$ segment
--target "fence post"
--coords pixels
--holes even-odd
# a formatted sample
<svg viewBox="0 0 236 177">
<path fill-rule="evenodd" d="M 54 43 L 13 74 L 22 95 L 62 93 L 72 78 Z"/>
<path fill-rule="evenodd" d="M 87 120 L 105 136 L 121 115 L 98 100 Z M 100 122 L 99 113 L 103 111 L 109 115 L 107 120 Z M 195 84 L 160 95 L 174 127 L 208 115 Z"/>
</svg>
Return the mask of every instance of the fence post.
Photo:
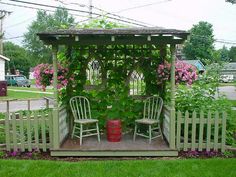
<svg viewBox="0 0 236 177">
<path fill-rule="evenodd" d="M 5 132 L 6 146 L 6 150 L 9 151 L 10 151 L 10 133 L 9 118 L 9 112 L 6 112 L 5 117 Z"/>
<path fill-rule="evenodd" d="M 222 132 L 221 147 L 221 152 L 224 152 L 225 151 L 225 147 L 226 135 L 226 119 L 227 115 L 226 112 L 223 112 L 222 123 Z"/>
<path fill-rule="evenodd" d="M 28 106 L 28 111 L 30 111 L 30 100 L 27 100 Z"/>
</svg>

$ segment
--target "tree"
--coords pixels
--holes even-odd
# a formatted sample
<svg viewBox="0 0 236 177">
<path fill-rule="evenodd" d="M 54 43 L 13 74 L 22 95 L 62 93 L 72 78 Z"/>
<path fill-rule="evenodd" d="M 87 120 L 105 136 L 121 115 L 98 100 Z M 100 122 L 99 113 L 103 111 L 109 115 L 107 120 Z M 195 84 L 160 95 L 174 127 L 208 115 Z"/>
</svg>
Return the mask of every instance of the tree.
<svg viewBox="0 0 236 177">
<path fill-rule="evenodd" d="M 226 0 L 226 2 L 229 2 L 233 4 L 236 4 L 236 0 Z"/>
<path fill-rule="evenodd" d="M 230 60 L 236 62 L 236 46 L 232 46 L 229 51 L 229 56 Z"/>
<path fill-rule="evenodd" d="M 188 40 L 186 42 L 184 46 L 183 51 L 187 58 L 188 59 L 192 60 L 195 59 L 199 59 L 205 64 L 211 62 L 213 59 L 213 55 L 214 47 L 213 43 L 214 43 L 213 29 L 211 24 L 210 23 L 201 21 L 196 25 L 193 26 L 190 31 L 190 36 Z"/>
<path fill-rule="evenodd" d="M 50 47 L 44 45 L 42 41 L 38 38 L 37 34 L 38 32 L 47 31 L 51 31 L 59 29 L 66 28 L 70 27 L 74 22 L 74 18 L 71 16 L 69 16 L 68 11 L 63 8 L 58 8 L 54 14 L 49 14 L 45 11 L 38 11 L 37 14 L 37 19 L 29 26 L 28 31 L 24 36 L 24 45 L 30 52 L 32 60 L 31 62 L 32 66 L 34 66 L 40 63 L 50 63 L 52 62 L 51 57 L 52 59 L 51 54 Z"/>
<path fill-rule="evenodd" d="M 28 56 L 28 52 L 23 48 L 11 42 L 5 42 L 4 45 L 3 55 L 9 58 L 10 58 L 10 62 L 6 64 L 6 71 L 9 72 L 9 70 L 11 74 L 15 74 L 15 70 L 17 69 L 20 70 L 21 74 L 28 76 L 30 66 L 30 62 Z"/>
<path fill-rule="evenodd" d="M 228 62 L 230 61 L 229 54 L 229 50 L 224 46 L 223 45 L 222 49 L 217 50 L 219 51 L 219 58 L 220 56 L 219 60 L 221 61 Z"/>
</svg>

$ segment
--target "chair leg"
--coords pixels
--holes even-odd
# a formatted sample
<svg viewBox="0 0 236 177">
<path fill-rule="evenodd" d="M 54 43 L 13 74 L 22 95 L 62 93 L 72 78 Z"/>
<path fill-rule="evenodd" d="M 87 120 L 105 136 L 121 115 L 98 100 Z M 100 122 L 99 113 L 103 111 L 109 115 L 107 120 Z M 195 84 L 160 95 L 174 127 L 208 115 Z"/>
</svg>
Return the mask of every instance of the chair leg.
<svg viewBox="0 0 236 177">
<path fill-rule="evenodd" d="M 75 137 L 74 136 L 76 125 L 77 124 L 74 124 L 72 133 L 71 138 Z"/>
<path fill-rule="evenodd" d="M 83 126 L 84 125 L 80 124 L 80 145 L 82 145 L 82 141 L 83 131 Z"/>
<path fill-rule="evenodd" d="M 152 134 L 151 125 L 149 125 L 149 145 L 151 142 L 152 138 Z"/>
<path fill-rule="evenodd" d="M 96 123 L 97 132 L 98 142 L 100 142 L 100 136 L 98 123 Z"/>
<path fill-rule="evenodd" d="M 136 138 L 137 128 L 137 123 L 135 123 L 134 135 L 133 136 L 133 140 L 134 142 Z"/>
</svg>

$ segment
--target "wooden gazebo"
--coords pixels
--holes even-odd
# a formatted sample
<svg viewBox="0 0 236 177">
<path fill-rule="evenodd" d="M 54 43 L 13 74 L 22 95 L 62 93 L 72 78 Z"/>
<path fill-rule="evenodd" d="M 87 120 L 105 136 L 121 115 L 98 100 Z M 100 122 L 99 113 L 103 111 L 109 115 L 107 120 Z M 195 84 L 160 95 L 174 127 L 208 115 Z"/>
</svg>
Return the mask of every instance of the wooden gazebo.
<svg viewBox="0 0 236 177">
<path fill-rule="evenodd" d="M 53 84 L 54 90 L 54 97 L 55 99 L 53 111 L 53 137 L 52 135 L 53 145 L 51 154 L 55 156 L 176 156 L 177 154 L 176 145 L 175 124 L 175 47 L 177 44 L 181 44 L 186 40 L 189 33 L 181 30 L 156 28 L 120 28 L 116 29 L 69 29 L 38 33 L 39 38 L 47 45 L 52 47 L 54 74 Z M 155 50 L 160 50 L 160 54 L 162 58 L 165 58 L 166 52 L 161 51 L 168 46 L 170 47 L 171 59 L 171 100 L 170 107 L 165 107 L 164 109 L 163 132 L 168 144 L 161 140 L 160 139 L 159 146 L 156 144 L 148 145 L 138 144 L 131 144 L 134 142 L 130 140 L 119 144 L 113 145 L 102 141 L 103 145 L 93 144 L 86 144 L 82 147 L 80 147 L 76 144 L 67 140 L 68 130 L 65 132 L 65 128 L 60 128 L 62 126 L 66 127 L 66 120 L 62 118 L 66 116 L 66 112 L 61 110 L 59 106 L 58 99 L 57 78 L 57 54 L 59 45 L 70 46 L 76 46 L 91 45 L 96 46 L 119 45 L 145 45 L 156 46 Z"/>
</svg>

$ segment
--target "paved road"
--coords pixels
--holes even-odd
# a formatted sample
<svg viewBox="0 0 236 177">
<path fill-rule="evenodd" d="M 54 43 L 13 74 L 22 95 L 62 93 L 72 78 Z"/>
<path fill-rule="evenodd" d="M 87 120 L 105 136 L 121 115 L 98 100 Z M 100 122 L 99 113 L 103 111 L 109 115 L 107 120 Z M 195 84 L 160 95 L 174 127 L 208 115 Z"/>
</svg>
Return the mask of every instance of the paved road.
<svg viewBox="0 0 236 177">
<path fill-rule="evenodd" d="M 28 109 L 28 105 L 27 101 L 19 101 L 15 100 L 17 101 L 10 101 L 10 105 L 9 103 L 10 108 L 10 112 L 22 110 L 26 110 Z M 46 108 L 46 100 L 44 99 L 38 99 L 36 100 L 31 100 L 30 106 L 30 110 L 35 110 L 42 109 Z M 0 101 L 0 112 L 6 112 L 6 101 Z M 52 108 L 53 106 L 53 102 L 51 101 L 49 101 L 49 107 Z"/>
<path fill-rule="evenodd" d="M 220 95 L 224 95 L 230 100 L 236 100 L 236 87 L 234 86 L 221 86 L 220 88 L 219 86 L 219 91 Z"/>
</svg>

